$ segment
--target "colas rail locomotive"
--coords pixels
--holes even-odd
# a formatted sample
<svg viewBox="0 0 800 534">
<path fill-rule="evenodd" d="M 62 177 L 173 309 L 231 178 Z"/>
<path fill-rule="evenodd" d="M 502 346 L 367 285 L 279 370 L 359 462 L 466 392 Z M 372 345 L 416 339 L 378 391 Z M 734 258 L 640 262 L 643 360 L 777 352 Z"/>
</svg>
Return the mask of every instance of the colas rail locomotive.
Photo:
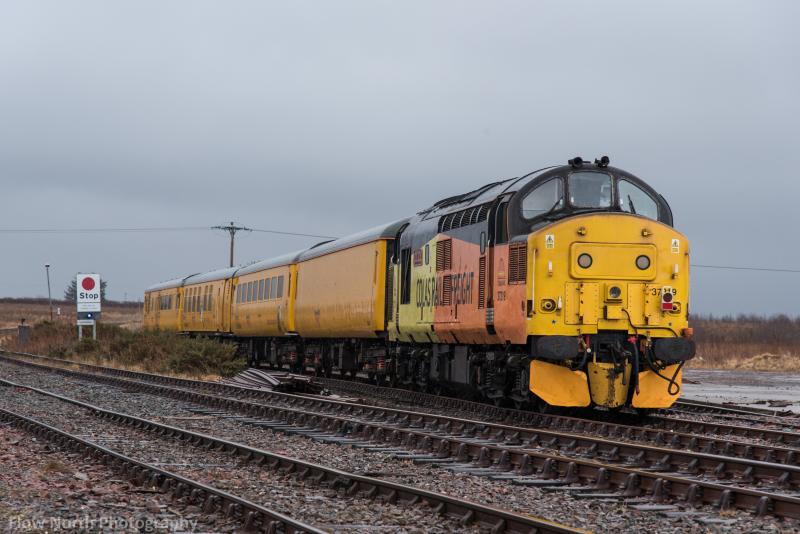
<svg viewBox="0 0 800 534">
<path fill-rule="evenodd" d="M 251 365 L 283 366 L 325 374 L 362 375 L 378 383 L 466 395 L 523 406 L 662 408 L 672 405 L 679 395 L 682 365 L 696 352 L 688 324 L 689 252 L 687 239 L 672 228 L 672 213 L 665 199 L 639 178 L 611 166 L 605 156 L 592 164 L 575 157 L 568 165 L 550 167 L 442 200 L 413 216 L 291 254 L 243 266 L 187 276 L 149 287 L 145 295 L 145 327 L 234 341 L 248 353 Z"/>
</svg>

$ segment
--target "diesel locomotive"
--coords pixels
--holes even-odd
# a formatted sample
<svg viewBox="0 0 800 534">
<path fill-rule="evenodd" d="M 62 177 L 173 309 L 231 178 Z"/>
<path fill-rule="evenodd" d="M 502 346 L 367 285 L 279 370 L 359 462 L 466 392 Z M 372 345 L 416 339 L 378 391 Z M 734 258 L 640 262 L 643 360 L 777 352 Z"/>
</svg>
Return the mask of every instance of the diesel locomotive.
<svg viewBox="0 0 800 534">
<path fill-rule="evenodd" d="M 145 327 L 236 342 L 248 355 L 250 363 L 337 376 L 367 377 L 379 384 L 479 397 L 496 403 L 527 407 L 666 408 L 680 395 L 682 365 L 696 353 L 689 321 L 689 243 L 673 226 L 673 215 L 665 198 L 636 176 L 610 165 L 606 156 L 591 162 L 575 157 L 566 165 L 543 168 L 520 177 L 491 183 L 468 193 L 445 198 L 413 216 L 293 253 L 243 266 L 182 277 L 149 287 L 145 294 Z"/>
</svg>

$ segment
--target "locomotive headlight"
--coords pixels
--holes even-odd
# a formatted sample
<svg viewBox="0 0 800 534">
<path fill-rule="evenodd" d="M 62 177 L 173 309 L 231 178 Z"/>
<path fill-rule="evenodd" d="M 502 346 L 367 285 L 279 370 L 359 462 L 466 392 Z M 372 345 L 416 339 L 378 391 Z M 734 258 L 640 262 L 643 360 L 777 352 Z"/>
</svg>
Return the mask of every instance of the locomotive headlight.
<svg viewBox="0 0 800 534">
<path fill-rule="evenodd" d="M 636 258 L 635 262 L 637 267 L 641 270 L 646 270 L 650 267 L 651 263 L 650 258 L 645 255 L 641 255 Z"/>
<path fill-rule="evenodd" d="M 618 286 L 613 286 L 609 288 L 609 297 L 612 299 L 619 299 L 621 296 L 621 288 Z"/>
<path fill-rule="evenodd" d="M 577 262 L 580 267 L 585 269 L 590 267 L 593 261 L 591 256 L 587 253 L 583 253 L 578 256 Z"/>
</svg>

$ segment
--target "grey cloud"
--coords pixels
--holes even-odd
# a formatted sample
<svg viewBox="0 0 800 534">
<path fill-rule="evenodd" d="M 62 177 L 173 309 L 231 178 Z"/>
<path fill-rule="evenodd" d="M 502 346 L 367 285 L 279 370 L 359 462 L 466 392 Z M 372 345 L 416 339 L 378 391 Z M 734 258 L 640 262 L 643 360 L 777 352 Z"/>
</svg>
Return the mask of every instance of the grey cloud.
<svg viewBox="0 0 800 534">
<path fill-rule="evenodd" d="M 797 2 L 473 2 L 141 2 L 21 2 L 7 2 L 0 9 L 0 227 L 209 226 L 233 219 L 254 227 L 339 235 L 412 213 L 440 198 L 572 157 L 610 154 L 613 162 L 651 182 L 672 203 L 677 227 L 690 238 L 696 263 L 798 267 L 800 252 L 790 237 L 800 221 L 795 209 L 800 187 L 795 175 L 800 128 L 799 38 L 792 25 L 800 13 Z M 226 264 L 226 236 L 212 232 L 35 236 L 0 234 L 3 250 L 15 260 L 4 263 L 0 294 L 18 296 L 45 292 L 40 264 L 52 261 L 58 288 L 77 270 L 100 270 L 111 282 L 111 297 L 140 294 L 147 284 L 179 274 Z M 694 270 L 694 311 L 706 312 L 798 313 L 790 287 L 798 276 Z M 312 244 L 312 239 L 253 234 L 241 237 L 239 260 L 262 258 Z"/>
</svg>

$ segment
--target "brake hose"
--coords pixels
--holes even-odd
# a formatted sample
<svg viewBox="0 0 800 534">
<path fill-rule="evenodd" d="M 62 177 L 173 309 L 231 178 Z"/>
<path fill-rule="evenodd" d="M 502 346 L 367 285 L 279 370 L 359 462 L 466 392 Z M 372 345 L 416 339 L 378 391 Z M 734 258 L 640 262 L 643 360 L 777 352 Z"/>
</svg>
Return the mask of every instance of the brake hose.
<svg viewBox="0 0 800 534">
<path fill-rule="evenodd" d="M 686 362 L 682 361 L 671 378 L 662 375 L 657 368 L 657 364 L 653 361 L 650 346 L 645 349 L 645 360 L 651 370 L 660 378 L 668 382 L 667 391 L 669 395 L 674 396 L 678 395 L 681 389 L 676 380 L 679 373 Z M 638 330 L 632 321 L 632 319 L 627 309 L 622 308 L 626 315 L 630 324 L 636 335 L 638 340 Z M 663 327 L 655 327 L 669 330 L 676 337 L 680 337 L 671 328 Z M 634 342 L 634 349 L 636 357 L 636 362 L 638 365 L 638 348 Z M 637 381 L 636 388 L 638 393 L 639 386 L 637 377 Z M 665 366 L 662 370 L 666 368 Z"/>
<path fill-rule="evenodd" d="M 678 374 L 686 362 L 684 361 L 680 362 L 675 372 L 671 378 L 668 378 L 660 373 L 659 372 L 655 363 L 652 359 L 652 349 L 648 349 L 646 352 L 647 356 L 646 358 L 648 365 L 655 374 L 669 383 L 668 386 L 667 391 L 669 395 L 674 396 L 678 395 L 681 389 L 676 380 Z M 666 368 L 665 366 L 662 370 Z"/>
</svg>

